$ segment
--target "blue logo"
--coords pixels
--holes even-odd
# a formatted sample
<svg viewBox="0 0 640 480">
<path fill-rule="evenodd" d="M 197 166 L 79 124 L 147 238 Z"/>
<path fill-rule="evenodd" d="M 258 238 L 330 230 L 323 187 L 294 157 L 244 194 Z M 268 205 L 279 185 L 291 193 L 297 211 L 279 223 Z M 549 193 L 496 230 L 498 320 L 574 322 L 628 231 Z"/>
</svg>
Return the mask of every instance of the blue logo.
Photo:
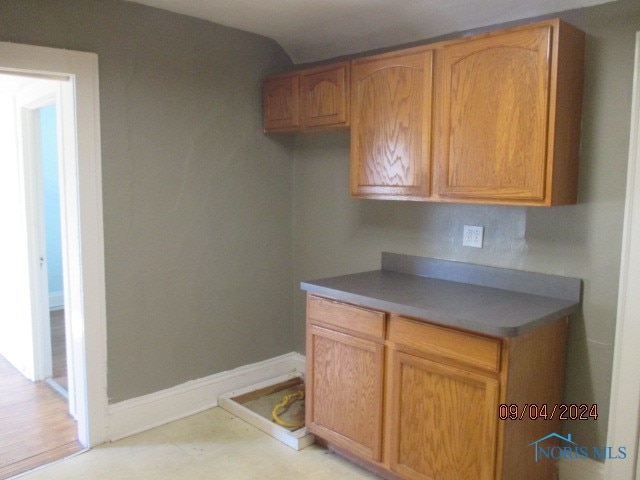
<svg viewBox="0 0 640 480">
<path fill-rule="evenodd" d="M 582 460 L 590 458 L 597 460 L 623 460 L 627 457 L 626 448 L 624 446 L 616 448 L 609 446 L 598 447 L 594 446 L 589 447 L 580 445 L 573 441 L 571 433 L 565 437 L 555 432 L 553 432 L 533 442 L 527 446 L 534 446 L 534 452 L 536 462 L 543 459 L 564 460 Z M 544 442 L 554 438 L 559 439 L 559 445 L 544 446 Z"/>
</svg>

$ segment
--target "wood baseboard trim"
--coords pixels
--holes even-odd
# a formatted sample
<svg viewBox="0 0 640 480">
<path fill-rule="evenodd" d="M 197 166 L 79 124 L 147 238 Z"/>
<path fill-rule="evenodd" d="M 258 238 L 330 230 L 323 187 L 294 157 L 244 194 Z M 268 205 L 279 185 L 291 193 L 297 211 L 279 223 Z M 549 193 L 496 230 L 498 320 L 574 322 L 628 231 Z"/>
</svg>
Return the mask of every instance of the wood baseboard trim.
<svg viewBox="0 0 640 480">
<path fill-rule="evenodd" d="M 218 397 L 222 394 L 293 372 L 305 372 L 305 356 L 292 352 L 281 356 L 188 382 L 174 387 L 110 405 L 107 412 L 107 428 L 106 441 L 115 441 L 200 412 L 218 405 Z"/>
<path fill-rule="evenodd" d="M 599 462 L 591 459 L 581 459 L 579 460 L 561 460 L 558 462 L 559 468 L 559 480 L 604 480 L 604 463 Z"/>
</svg>

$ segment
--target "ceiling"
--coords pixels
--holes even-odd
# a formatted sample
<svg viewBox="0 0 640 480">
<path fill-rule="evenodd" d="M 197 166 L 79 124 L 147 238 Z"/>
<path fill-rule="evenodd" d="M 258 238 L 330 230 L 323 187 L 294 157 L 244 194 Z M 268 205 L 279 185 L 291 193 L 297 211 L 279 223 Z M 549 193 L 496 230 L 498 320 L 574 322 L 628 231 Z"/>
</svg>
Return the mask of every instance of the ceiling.
<svg viewBox="0 0 640 480">
<path fill-rule="evenodd" d="M 133 0 L 138 3 L 208 20 L 213 22 L 266 36 L 277 41 L 296 63 L 305 63 L 434 37 L 450 33 L 609 2 L 610 0 Z"/>
</svg>

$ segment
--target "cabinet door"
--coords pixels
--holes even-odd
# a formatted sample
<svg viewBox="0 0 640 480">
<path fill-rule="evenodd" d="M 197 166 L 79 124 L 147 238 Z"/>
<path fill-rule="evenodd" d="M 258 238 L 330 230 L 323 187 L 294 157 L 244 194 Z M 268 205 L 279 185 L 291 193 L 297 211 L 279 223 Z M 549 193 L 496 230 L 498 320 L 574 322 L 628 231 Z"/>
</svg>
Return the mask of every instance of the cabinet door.
<svg viewBox="0 0 640 480">
<path fill-rule="evenodd" d="M 263 95 L 264 131 L 283 131 L 292 130 L 300 126 L 299 116 L 299 78 L 298 74 L 289 74 L 287 75 L 280 75 L 266 79 L 263 85 Z"/>
<path fill-rule="evenodd" d="M 308 324 L 307 333 L 306 412 L 306 426 L 310 431 L 356 455 L 368 460 L 381 461 L 382 427 L 383 345 Z"/>
<path fill-rule="evenodd" d="M 357 197 L 399 199 L 419 199 L 428 196 L 430 187 L 432 72 L 432 50 L 412 49 L 405 52 L 376 56 L 356 61 L 352 64 L 351 100 L 352 104 L 351 133 L 351 194 Z"/>
<path fill-rule="evenodd" d="M 550 73 L 550 47 L 551 25 L 484 37 L 444 46 L 438 72 L 441 83 L 436 153 L 437 161 L 435 193 L 446 200 L 472 200 L 476 203 L 510 201 L 540 202 L 544 199 L 547 170 L 547 145 Z"/>
<path fill-rule="evenodd" d="M 348 126 L 349 112 L 348 84 L 349 80 L 349 64 L 345 62 L 340 64 L 301 72 L 300 87 L 302 122 L 304 128 L 336 126 Z"/>
<path fill-rule="evenodd" d="M 390 376 L 388 386 L 390 396 L 388 410 L 388 456 L 392 470 L 408 479 L 469 480 L 493 480 L 495 467 L 498 395 L 498 380 L 410 355 L 391 349 L 389 362 Z"/>
</svg>

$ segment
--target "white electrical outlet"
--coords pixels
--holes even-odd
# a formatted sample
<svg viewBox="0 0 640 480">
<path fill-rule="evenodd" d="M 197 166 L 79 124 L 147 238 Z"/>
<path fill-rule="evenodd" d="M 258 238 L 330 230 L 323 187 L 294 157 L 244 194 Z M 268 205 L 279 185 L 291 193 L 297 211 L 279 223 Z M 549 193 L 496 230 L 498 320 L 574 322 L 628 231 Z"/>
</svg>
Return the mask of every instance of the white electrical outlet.
<svg viewBox="0 0 640 480">
<path fill-rule="evenodd" d="M 464 225 L 463 242 L 463 246 L 478 248 L 482 248 L 483 244 L 483 236 L 484 226 L 476 226 Z"/>
</svg>

